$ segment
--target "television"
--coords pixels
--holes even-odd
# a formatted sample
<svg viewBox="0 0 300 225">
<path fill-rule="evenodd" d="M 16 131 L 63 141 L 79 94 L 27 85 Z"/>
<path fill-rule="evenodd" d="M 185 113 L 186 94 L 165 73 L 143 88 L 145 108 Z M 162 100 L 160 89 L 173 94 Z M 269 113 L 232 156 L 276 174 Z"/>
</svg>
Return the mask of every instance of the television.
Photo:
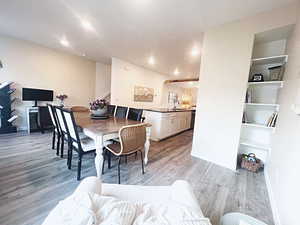
<svg viewBox="0 0 300 225">
<path fill-rule="evenodd" d="M 37 101 L 53 101 L 53 90 L 34 89 L 32 88 L 23 88 L 22 91 L 22 100 L 25 101 L 35 101 L 35 106 L 37 106 Z"/>
</svg>

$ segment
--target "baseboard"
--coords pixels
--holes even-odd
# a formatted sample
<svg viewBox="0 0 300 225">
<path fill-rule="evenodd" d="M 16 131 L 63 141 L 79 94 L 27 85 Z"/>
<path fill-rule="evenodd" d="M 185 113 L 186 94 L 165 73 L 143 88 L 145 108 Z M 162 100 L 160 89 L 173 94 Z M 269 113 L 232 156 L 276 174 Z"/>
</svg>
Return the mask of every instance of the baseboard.
<svg viewBox="0 0 300 225">
<path fill-rule="evenodd" d="M 275 201 L 274 195 L 271 184 L 269 174 L 268 176 L 267 168 L 264 169 L 264 173 L 267 189 L 271 206 L 273 217 L 273 218 L 275 225 L 281 225 L 280 219 L 277 206 L 276 203 L 276 199 Z"/>
</svg>

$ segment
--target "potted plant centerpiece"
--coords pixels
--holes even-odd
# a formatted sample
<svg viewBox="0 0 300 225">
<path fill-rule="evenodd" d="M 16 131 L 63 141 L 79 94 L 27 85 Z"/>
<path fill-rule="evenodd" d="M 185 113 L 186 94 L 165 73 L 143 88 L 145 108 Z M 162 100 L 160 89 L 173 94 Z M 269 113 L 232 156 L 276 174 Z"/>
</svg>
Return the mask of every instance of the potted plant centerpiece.
<svg viewBox="0 0 300 225">
<path fill-rule="evenodd" d="M 90 108 L 92 115 L 97 116 L 103 116 L 107 114 L 107 110 L 108 102 L 104 99 L 98 99 L 90 103 Z"/>
<path fill-rule="evenodd" d="M 61 95 L 57 95 L 56 98 L 60 100 L 60 106 L 63 107 L 64 107 L 64 100 L 68 98 L 68 96 L 64 94 L 59 94 Z"/>
</svg>

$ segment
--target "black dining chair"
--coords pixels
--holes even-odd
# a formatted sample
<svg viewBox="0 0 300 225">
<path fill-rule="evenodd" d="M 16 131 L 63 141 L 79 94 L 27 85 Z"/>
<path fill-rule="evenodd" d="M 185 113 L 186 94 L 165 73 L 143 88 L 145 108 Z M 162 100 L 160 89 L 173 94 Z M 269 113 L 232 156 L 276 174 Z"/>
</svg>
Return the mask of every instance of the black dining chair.
<svg viewBox="0 0 300 225">
<path fill-rule="evenodd" d="M 54 126 L 51 117 L 48 107 L 49 106 L 39 106 L 38 109 L 38 122 L 40 130 L 42 134 L 44 133 L 46 129 L 52 129 Z"/>
<path fill-rule="evenodd" d="M 73 148 L 78 154 L 78 159 L 77 176 L 77 180 L 80 180 L 81 176 L 81 168 L 83 155 L 85 155 L 91 153 L 95 153 L 95 145 L 94 140 L 91 139 L 87 137 L 81 138 L 80 137 L 78 131 L 78 127 L 76 124 L 73 112 L 69 110 L 65 109 L 61 109 L 63 118 L 64 124 L 66 128 L 68 136 L 70 141 L 69 144 L 70 148 L 68 150 L 68 168 L 71 169 L 72 162 Z"/>
<path fill-rule="evenodd" d="M 114 116 L 115 111 L 116 107 L 115 105 L 108 105 L 107 109 L 108 111 L 108 115 L 113 116 Z"/>
<path fill-rule="evenodd" d="M 57 138 L 56 147 L 56 155 L 59 155 L 59 148 L 60 144 L 61 134 L 60 130 L 56 113 L 53 106 L 49 104 L 47 104 L 48 109 L 52 123 L 53 127 L 52 147 L 52 149 L 55 149 L 55 141 Z"/>
<path fill-rule="evenodd" d="M 67 131 L 66 127 L 64 123 L 62 112 L 62 108 L 60 107 L 54 106 L 54 109 L 56 113 L 57 117 L 57 119 L 60 131 L 60 157 L 63 158 L 64 152 L 64 143 L 66 140 L 68 144 L 69 142 L 69 140 Z M 69 147 L 69 144 L 68 145 Z"/>
<path fill-rule="evenodd" d="M 138 121 L 142 121 L 143 117 L 142 118 L 143 110 L 144 109 L 129 108 L 128 113 L 127 119 Z"/>
<path fill-rule="evenodd" d="M 118 106 L 116 106 L 115 115 L 116 118 L 126 118 L 128 109 L 128 107 Z"/>
</svg>

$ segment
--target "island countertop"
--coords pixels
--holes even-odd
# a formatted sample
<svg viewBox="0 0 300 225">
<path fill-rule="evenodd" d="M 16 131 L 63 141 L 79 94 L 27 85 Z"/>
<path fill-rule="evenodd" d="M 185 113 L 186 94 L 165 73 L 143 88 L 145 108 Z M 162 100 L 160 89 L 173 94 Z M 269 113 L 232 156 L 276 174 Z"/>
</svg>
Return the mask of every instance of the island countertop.
<svg viewBox="0 0 300 225">
<path fill-rule="evenodd" d="M 143 110 L 150 111 L 164 113 L 179 112 L 184 112 L 195 111 L 195 109 L 194 108 L 186 109 L 177 108 L 177 109 L 161 108 L 148 108 Z"/>
</svg>

